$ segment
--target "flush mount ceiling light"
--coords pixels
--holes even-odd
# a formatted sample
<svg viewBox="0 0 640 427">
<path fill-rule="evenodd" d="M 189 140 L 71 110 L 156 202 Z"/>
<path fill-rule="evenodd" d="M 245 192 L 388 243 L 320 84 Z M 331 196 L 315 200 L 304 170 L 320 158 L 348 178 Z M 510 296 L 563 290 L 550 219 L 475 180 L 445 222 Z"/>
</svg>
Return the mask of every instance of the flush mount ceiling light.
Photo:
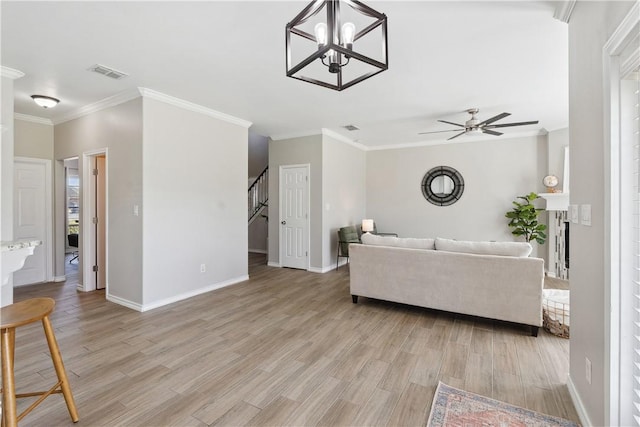
<svg viewBox="0 0 640 427">
<path fill-rule="evenodd" d="M 44 108 L 52 108 L 56 106 L 60 101 L 57 99 L 52 97 L 41 95 L 32 95 L 31 98 L 40 106 Z"/>
<path fill-rule="evenodd" d="M 316 0 L 307 5 L 286 27 L 286 54 L 287 76 L 325 87 L 340 91 L 388 69 L 387 38 L 387 17 L 359 1 L 353 0 Z"/>
</svg>

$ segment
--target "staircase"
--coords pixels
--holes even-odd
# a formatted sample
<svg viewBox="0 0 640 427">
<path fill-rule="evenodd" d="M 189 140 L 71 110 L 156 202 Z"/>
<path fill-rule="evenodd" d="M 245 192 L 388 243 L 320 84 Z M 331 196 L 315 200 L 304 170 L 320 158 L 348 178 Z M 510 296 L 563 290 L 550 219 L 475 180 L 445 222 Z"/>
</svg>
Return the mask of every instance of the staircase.
<svg viewBox="0 0 640 427">
<path fill-rule="evenodd" d="M 256 218 L 260 217 L 262 212 L 268 205 L 268 198 L 269 194 L 268 185 L 268 179 L 269 175 L 267 166 L 251 185 L 248 190 L 248 224 L 250 225 Z"/>
</svg>

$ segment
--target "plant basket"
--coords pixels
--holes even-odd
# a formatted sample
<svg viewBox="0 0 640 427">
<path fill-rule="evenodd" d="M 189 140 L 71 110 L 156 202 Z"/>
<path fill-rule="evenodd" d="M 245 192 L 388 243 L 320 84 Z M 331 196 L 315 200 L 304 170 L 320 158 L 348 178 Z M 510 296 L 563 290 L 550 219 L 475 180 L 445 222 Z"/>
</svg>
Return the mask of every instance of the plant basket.
<svg viewBox="0 0 640 427">
<path fill-rule="evenodd" d="M 564 338 L 570 338 L 570 317 L 569 290 L 545 289 L 543 292 L 543 328 L 552 334 Z"/>
</svg>

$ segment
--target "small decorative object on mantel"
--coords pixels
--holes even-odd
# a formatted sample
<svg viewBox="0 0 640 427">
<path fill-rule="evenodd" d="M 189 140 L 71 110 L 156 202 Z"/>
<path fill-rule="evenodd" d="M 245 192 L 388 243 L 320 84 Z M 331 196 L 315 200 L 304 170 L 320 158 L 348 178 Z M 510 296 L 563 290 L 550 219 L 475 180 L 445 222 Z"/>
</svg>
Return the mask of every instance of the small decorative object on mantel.
<svg viewBox="0 0 640 427">
<path fill-rule="evenodd" d="M 535 200 L 540 198 L 536 193 L 532 192 L 527 195 L 516 198 L 524 201 L 522 203 L 517 200 L 512 202 L 514 206 L 512 210 L 506 213 L 505 216 L 510 219 L 508 225 L 512 230 L 512 234 L 516 236 L 523 236 L 526 242 L 530 242 L 534 240 L 541 245 L 544 244 L 547 236 L 545 232 L 547 225 L 538 223 L 538 214 L 545 209 L 536 208 L 533 203 Z"/>
<path fill-rule="evenodd" d="M 543 178 L 543 183 L 546 187 L 548 193 L 555 193 L 560 192 L 560 190 L 556 188 L 559 182 L 558 177 L 554 175 L 548 175 Z"/>
</svg>

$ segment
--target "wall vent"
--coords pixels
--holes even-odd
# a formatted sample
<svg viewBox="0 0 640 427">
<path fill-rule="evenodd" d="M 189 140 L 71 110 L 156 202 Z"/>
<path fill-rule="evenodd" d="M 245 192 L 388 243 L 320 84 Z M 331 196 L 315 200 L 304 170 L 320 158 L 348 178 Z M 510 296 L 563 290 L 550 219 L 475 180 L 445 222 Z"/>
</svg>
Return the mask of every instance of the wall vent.
<svg viewBox="0 0 640 427">
<path fill-rule="evenodd" d="M 118 80 L 127 76 L 128 74 L 100 64 L 96 64 L 91 66 L 88 70 L 105 76 L 114 79 Z"/>
<path fill-rule="evenodd" d="M 360 129 L 354 125 L 350 124 L 351 125 L 346 125 L 342 127 L 350 131 L 355 131 Z"/>
</svg>

